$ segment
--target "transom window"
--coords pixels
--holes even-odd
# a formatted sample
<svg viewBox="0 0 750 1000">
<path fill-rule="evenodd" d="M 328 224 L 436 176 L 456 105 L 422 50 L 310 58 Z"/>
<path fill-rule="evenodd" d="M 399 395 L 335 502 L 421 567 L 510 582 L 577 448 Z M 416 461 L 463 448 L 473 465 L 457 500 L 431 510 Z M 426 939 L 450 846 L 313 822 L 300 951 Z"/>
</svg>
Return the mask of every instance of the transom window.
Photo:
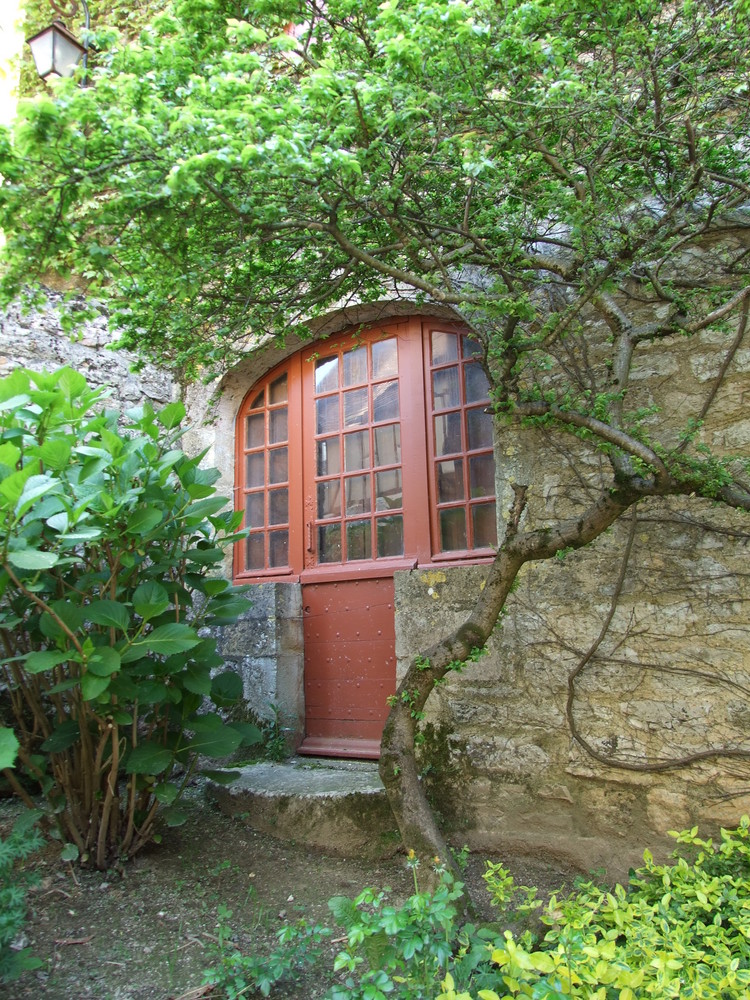
<svg viewBox="0 0 750 1000">
<path fill-rule="evenodd" d="M 236 576 L 251 577 L 297 574 L 306 568 L 395 560 L 478 559 L 489 556 L 497 540 L 492 435 L 489 394 L 479 346 L 460 329 L 416 319 L 358 332 L 303 350 L 261 380 L 247 396 L 239 414 L 237 444 L 237 494 L 250 534 L 236 555 Z"/>
</svg>

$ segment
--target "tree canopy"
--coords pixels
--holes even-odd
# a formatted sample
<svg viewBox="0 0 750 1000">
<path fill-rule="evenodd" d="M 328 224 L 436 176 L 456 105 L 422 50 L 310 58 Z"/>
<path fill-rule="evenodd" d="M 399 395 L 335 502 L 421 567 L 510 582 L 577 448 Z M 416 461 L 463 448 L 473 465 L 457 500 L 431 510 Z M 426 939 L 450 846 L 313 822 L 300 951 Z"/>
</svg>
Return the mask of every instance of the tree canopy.
<svg viewBox="0 0 750 1000">
<path fill-rule="evenodd" d="M 672 263 L 700 235 L 721 225 L 745 225 L 750 168 L 746 146 L 749 113 L 746 66 L 747 7 L 738 2 L 615 2 L 395 0 L 285 0 L 176 0 L 134 43 L 120 44 L 113 32 L 99 31 L 99 67 L 86 89 L 64 80 L 51 93 L 23 105 L 14 138 L 4 135 L 0 155 L 3 224 L 7 234 L 5 297 L 54 270 L 79 276 L 87 293 L 107 299 L 127 344 L 185 371 L 224 366 L 246 347 L 248 334 L 284 334 L 341 302 L 387 298 L 396 287 L 417 298 L 453 307 L 492 342 L 509 369 L 577 330 L 583 308 L 627 282 L 637 282 L 644 300 L 670 304 L 650 336 L 692 329 L 705 312 L 705 292 L 681 283 Z M 711 291 L 719 308 L 743 287 L 744 257 Z"/>
</svg>

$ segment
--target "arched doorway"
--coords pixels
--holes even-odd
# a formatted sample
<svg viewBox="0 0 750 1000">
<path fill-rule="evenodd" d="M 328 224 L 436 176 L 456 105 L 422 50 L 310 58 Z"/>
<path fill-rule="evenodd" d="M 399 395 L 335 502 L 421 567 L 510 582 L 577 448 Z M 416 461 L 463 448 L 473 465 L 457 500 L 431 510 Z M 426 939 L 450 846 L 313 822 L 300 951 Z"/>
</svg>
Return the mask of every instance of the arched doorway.
<svg viewBox="0 0 750 1000">
<path fill-rule="evenodd" d="M 492 430 L 487 383 L 478 347 L 462 328 L 442 321 L 417 317 L 349 332 L 305 348 L 270 372 L 251 389 L 240 408 L 237 431 L 237 498 L 251 533 L 235 554 L 236 581 L 285 581 L 301 583 L 304 626 L 305 735 L 301 753 L 375 757 L 395 680 L 393 574 L 399 569 L 489 558 L 496 540 Z"/>
</svg>

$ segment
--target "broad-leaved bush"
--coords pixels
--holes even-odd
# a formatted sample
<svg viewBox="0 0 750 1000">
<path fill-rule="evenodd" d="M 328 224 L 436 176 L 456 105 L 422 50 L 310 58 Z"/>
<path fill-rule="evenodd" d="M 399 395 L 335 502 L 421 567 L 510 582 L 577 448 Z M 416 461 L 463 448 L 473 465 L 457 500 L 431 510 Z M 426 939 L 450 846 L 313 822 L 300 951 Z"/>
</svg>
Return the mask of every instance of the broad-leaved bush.
<svg viewBox="0 0 750 1000">
<path fill-rule="evenodd" d="M 156 412 L 148 404 L 121 413 L 105 408 L 106 392 L 90 388 L 81 374 L 65 367 L 51 374 L 18 369 L 0 382 L 0 630 L 2 641 L 3 711 L 18 740 L 18 776 L 9 775 L 17 792 L 26 796 L 25 780 L 41 790 L 66 846 L 66 857 L 91 858 L 99 867 L 132 854 L 154 837 L 157 814 L 174 826 L 186 818 L 177 801 L 201 760 L 225 757 L 261 736 L 256 727 L 240 723 L 226 724 L 216 709 L 235 703 L 242 693 L 241 677 L 224 669 L 208 627 L 234 621 L 248 606 L 245 596 L 219 575 L 227 546 L 237 539 L 240 514 L 225 511 L 227 500 L 216 495 L 217 470 L 201 468 L 201 456 L 189 457 L 179 447 L 185 408 L 177 401 Z"/>
</svg>

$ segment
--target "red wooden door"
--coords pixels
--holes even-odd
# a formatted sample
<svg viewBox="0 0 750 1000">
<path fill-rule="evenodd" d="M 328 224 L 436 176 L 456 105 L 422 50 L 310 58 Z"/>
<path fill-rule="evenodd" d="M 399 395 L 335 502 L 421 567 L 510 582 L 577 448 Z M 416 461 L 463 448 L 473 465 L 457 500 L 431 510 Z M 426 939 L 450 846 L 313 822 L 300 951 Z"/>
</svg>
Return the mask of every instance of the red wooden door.
<svg viewBox="0 0 750 1000">
<path fill-rule="evenodd" d="M 307 410 L 305 497 L 306 567 L 302 574 L 304 616 L 306 731 L 302 753 L 376 757 L 388 708 L 387 698 L 395 691 L 396 673 L 393 592 L 393 570 L 416 563 L 419 533 L 405 520 L 405 507 L 428 512 L 424 463 L 411 459 L 412 452 L 424 451 L 423 402 L 415 408 L 414 387 L 402 384 L 400 373 L 410 362 L 408 352 L 420 349 L 419 337 L 409 336 L 409 322 L 328 344 L 306 369 L 303 397 L 311 402 Z M 401 427 L 410 426 L 408 440 Z"/>
<path fill-rule="evenodd" d="M 387 699 L 395 689 L 395 650 L 393 592 L 393 577 L 378 579 L 346 580 L 304 585 L 303 591 L 306 734 L 302 749 L 307 754 L 325 753 L 340 756 L 377 757 L 382 730 L 388 711 Z"/>
</svg>

